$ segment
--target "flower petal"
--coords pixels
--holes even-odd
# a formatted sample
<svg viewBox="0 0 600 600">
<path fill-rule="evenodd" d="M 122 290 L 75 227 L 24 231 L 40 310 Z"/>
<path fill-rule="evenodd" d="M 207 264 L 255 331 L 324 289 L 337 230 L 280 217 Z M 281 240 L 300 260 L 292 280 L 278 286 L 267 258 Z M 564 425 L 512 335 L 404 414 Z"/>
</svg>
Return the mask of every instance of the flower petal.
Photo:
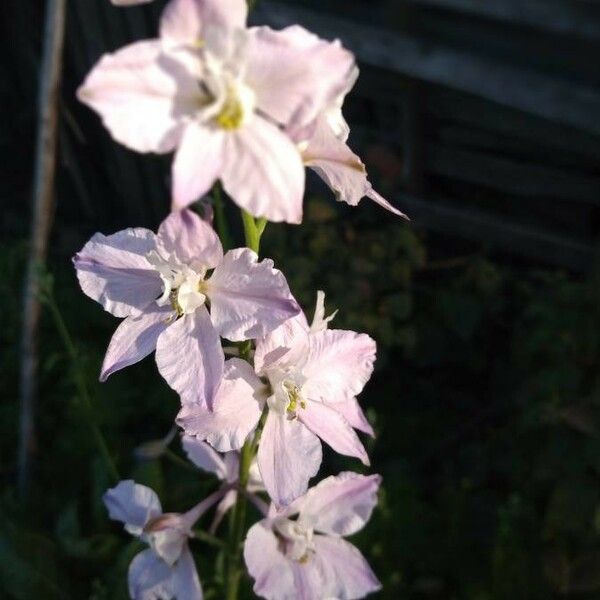
<svg viewBox="0 0 600 600">
<path fill-rule="evenodd" d="M 207 193 L 221 173 L 224 167 L 223 149 L 224 139 L 224 134 L 220 131 L 206 127 L 196 123 L 190 123 L 185 129 L 172 166 L 173 192 L 173 201 L 172 210 L 177 210 L 187 206 Z"/>
<path fill-rule="evenodd" d="M 194 463 L 197 467 L 203 470 L 215 474 L 221 480 L 225 480 L 227 476 L 226 468 L 222 457 L 208 444 L 188 435 L 182 436 L 182 446 L 189 460 Z"/>
<path fill-rule="evenodd" d="M 81 251 L 74 256 L 73 261 L 81 288 L 86 295 L 102 304 L 105 310 L 118 317 L 125 317 L 133 314 L 137 314 L 147 306 L 161 294 L 162 284 L 158 273 L 152 268 L 145 255 L 156 247 L 155 234 L 148 230 L 138 228 L 124 230 L 108 236 L 97 233 L 88 241 Z"/>
<path fill-rule="evenodd" d="M 370 464 L 365 448 L 355 432 L 345 419 L 335 410 L 320 402 L 308 401 L 305 408 L 300 410 L 298 414 L 299 419 L 316 435 L 329 445 L 332 449 L 341 454 L 358 458 L 366 465 Z"/>
<path fill-rule="evenodd" d="M 349 536 L 363 528 L 370 518 L 373 510 L 377 503 L 377 495 L 381 482 L 381 477 L 377 475 L 366 476 L 350 472 L 344 472 L 336 476 L 328 477 L 309 490 L 306 495 L 295 503 L 300 512 L 299 521 L 319 532 L 337 536 Z"/>
<path fill-rule="evenodd" d="M 373 437 L 375 437 L 374 431 L 371 425 L 365 415 L 356 398 L 351 399 L 343 402 L 334 403 L 336 404 L 331 406 L 340 414 L 341 414 L 352 427 Z"/>
<path fill-rule="evenodd" d="M 172 212 L 160 225 L 157 236 L 157 248 L 167 256 L 174 254 L 181 263 L 190 264 L 197 263 L 206 268 L 213 268 L 223 260 L 223 250 L 219 238 L 213 228 L 195 213 L 186 209 L 179 211 Z"/>
<path fill-rule="evenodd" d="M 165 43 L 196 45 L 203 42 L 206 34 L 212 28 L 244 28 L 247 16 L 247 5 L 245 0 L 171 0 L 162 14 L 160 26 L 160 35 Z"/>
<path fill-rule="evenodd" d="M 173 593 L 176 600 L 202 600 L 203 596 L 202 589 L 193 557 L 186 543 L 177 562 L 174 567 L 172 577 Z"/>
<path fill-rule="evenodd" d="M 372 373 L 376 352 L 376 344 L 368 335 L 344 330 L 324 330 L 313 334 L 309 337 L 309 349 L 302 371 L 307 380 L 303 387 L 303 392 L 306 398 L 331 403 L 346 401 L 354 397 L 361 392 Z"/>
<path fill-rule="evenodd" d="M 170 307 L 154 307 L 139 315 L 127 317 L 118 327 L 112 337 L 101 368 L 100 381 L 104 382 L 112 374 L 124 368 L 140 361 L 156 349 L 158 336 L 170 325 L 170 317 L 175 314 Z"/>
<path fill-rule="evenodd" d="M 305 172 L 299 151 L 290 139 L 274 125 L 257 115 L 239 130 L 225 134 L 224 140 L 222 181 L 224 189 L 237 204 L 255 217 L 264 217 L 270 221 L 277 222 L 300 223 L 302 219 L 302 204 L 305 186 Z"/>
<path fill-rule="evenodd" d="M 293 570 L 290 563 L 278 549 L 278 541 L 271 529 L 266 519 L 252 526 L 248 532 L 244 546 L 244 558 L 249 573 L 255 581 L 253 589 L 257 596 L 271 600 L 292 600 L 299 597 L 296 593 Z"/>
<path fill-rule="evenodd" d="M 183 118 L 196 110 L 198 93 L 196 81 L 185 66 L 173 56 L 164 54 L 159 40 L 137 42 L 127 46 L 112 54 L 105 54 L 91 71 L 77 93 L 78 99 L 99 113 L 105 125 L 115 140 L 136 151 L 165 153 L 173 150 L 181 137 Z"/>
<path fill-rule="evenodd" d="M 356 600 L 381 589 L 381 585 L 365 559 L 356 547 L 342 539 L 326 536 L 316 535 L 314 539 L 315 549 L 323 574 L 324 583 L 319 597 L 326 598 L 335 598 L 339 600 Z"/>
<path fill-rule="evenodd" d="M 300 311 L 290 292 L 286 279 L 280 271 L 274 268 L 273 260 L 265 259 L 259 262 L 256 253 L 246 248 L 240 248 L 226 253 L 222 263 L 216 267 L 206 286 L 208 296 L 211 302 L 211 319 L 220 335 L 233 341 L 253 339 L 263 336 Z"/>
<path fill-rule="evenodd" d="M 165 598 L 173 598 L 174 593 L 172 576 L 173 570 L 149 548 L 136 555 L 129 566 L 128 577 L 129 595 L 134 600 L 157 600 Z"/>
<path fill-rule="evenodd" d="M 131 6 L 135 5 L 148 3 L 154 0 L 111 0 L 112 4 L 116 5 L 117 6 Z"/>
<path fill-rule="evenodd" d="M 222 377 L 224 368 L 224 356 L 218 335 L 211 323 L 208 313 L 204 307 L 200 307 L 193 314 L 185 315 L 167 328 L 158 338 L 156 353 L 156 362 L 160 373 L 172 389 L 178 392 L 183 404 L 197 404 L 204 407 L 211 407 Z"/>
<path fill-rule="evenodd" d="M 134 535 L 140 535 L 144 527 L 148 521 L 160 515 L 162 511 L 158 497 L 152 489 L 136 483 L 132 480 L 123 480 L 115 487 L 108 490 L 103 496 L 103 500 L 108 510 L 111 519 L 123 522 L 127 530 Z"/>
<path fill-rule="evenodd" d="M 365 195 L 383 208 L 391 212 L 396 215 L 404 218 L 410 220 L 408 216 L 395 207 L 388 201 L 373 189 L 370 189 Z"/>
<path fill-rule="evenodd" d="M 322 451 L 319 439 L 297 419 L 289 420 L 284 416 L 270 410 L 261 437 L 257 458 L 261 476 L 266 489 L 273 502 L 278 506 L 286 506 L 307 491 L 309 479 L 317 474 L 322 460 Z"/>
<path fill-rule="evenodd" d="M 265 397 L 264 386 L 247 362 L 235 358 L 227 361 L 224 375 L 213 402 L 212 411 L 202 404 L 184 404 L 177 418 L 177 422 L 187 434 L 206 441 L 219 451 L 224 452 L 240 449 L 259 421 Z"/>
<path fill-rule="evenodd" d="M 246 81 L 256 94 L 257 107 L 281 125 L 294 129 L 302 127 L 314 121 L 320 113 L 329 107 L 346 90 L 354 72 L 354 56 L 340 45 L 339 41 L 331 42 L 321 39 L 299 26 L 293 26 L 277 32 L 267 27 L 253 28 L 250 32 Z"/>
</svg>

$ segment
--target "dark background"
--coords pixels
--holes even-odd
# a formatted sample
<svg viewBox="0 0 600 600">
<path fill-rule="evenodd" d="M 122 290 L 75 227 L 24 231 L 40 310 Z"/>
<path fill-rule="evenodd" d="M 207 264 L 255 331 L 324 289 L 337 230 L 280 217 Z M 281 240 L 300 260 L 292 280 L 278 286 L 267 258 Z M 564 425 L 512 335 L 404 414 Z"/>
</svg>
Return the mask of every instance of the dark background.
<svg viewBox="0 0 600 600">
<path fill-rule="evenodd" d="M 284 271 L 296 296 L 311 314 L 316 289 L 325 289 L 329 308 L 341 308 L 335 325 L 370 332 L 379 342 L 378 370 L 361 399 L 379 435 L 369 449 L 385 484 L 380 506 L 367 528 L 353 539 L 369 559 L 385 586 L 378 599 L 600 599 L 600 272 L 595 258 L 600 226 L 600 9 L 595 2 L 579 0 L 378 0 L 278 2 L 259 0 L 252 21 L 280 27 L 297 21 L 327 38 L 339 37 L 357 54 L 363 73 L 345 108 L 352 127 L 351 143 L 364 159 L 377 188 L 413 218 L 410 224 L 400 222 L 366 200 L 356 209 L 337 204 L 322 184 L 311 177 L 303 226 L 268 225 L 263 249 Z M 109 599 L 126 597 L 125 571 L 138 547 L 109 522 L 99 497 L 110 483 L 75 398 L 74 371 L 47 313 L 43 317 L 37 443 L 32 485 L 26 500 L 19 499 L 15 489 L 18 410 L 18 341 L 22 310 L 22 285 L 29 227 L 38 77 L 44 2 L 2 0 L 0 28 L 0 249 L 0 598 L 15 600 L 39 598 Z M 74 90 L 101 54 L 155 33 L 162 3 L 119 10 L 104 0 L 69 1 L 61 108 L 57 204 L 49 260 L 60 310 L 77 343 L 79 364 L 91 389 L 95 413 L 123 475 L 155 487 L 167 510 L 183 510 L 216 484 L 164 457 L 143 461 L 133 450 L 143 443 L 167 434 L 179 402 L 156 373 L 151 358 L 101 384 L 96 383 L 102 355 L 117 321 L 79 292 L 69 260 L 95 230 L 109 233 L 128 226 L 156 226 L 168 212 L 170 157 L 136 155 L 113 142 L 93 113 L 75 101 Z M 207 598 L 219 598 L 220 568 L 213 549 L 198 543 L 194 547 Z M 359 465 L 328 454 L 323 474 Z M 238 213 L 229 205 L 228 216 L 238 244 L 242 242 Z"/>
</svg>

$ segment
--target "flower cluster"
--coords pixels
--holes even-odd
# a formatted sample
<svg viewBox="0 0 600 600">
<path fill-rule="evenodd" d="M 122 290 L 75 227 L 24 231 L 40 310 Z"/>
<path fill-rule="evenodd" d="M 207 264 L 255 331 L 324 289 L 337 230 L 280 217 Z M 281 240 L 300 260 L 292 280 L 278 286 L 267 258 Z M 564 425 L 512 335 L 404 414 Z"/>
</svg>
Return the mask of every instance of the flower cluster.
<svg viewBox="0 0 600 600">
<path fill-rule="evenodd" d="M 82 291 L 122 321 L 110 341 L 100 373 L 101 380 L 155 352 L 157 371 L 180 397 L 181 408 L 175 422 L 183 431 L 182 445 L 190 461 L 222 482 L 218 490 L 184 514 L 163 513 L 155 492 L 128 479 L 107 492 L 104 499 L 112 518 L 123 522 L 127 531 L 149 545 L 129 565 L 129 592 L 134 600 L 202 599 L 202 589 L 189 546 L 197 520 L 216 504 L 210 535 L 215 535 L 225 514 L 250 499 L 265 516 L 246 533 L 243 555 L 257 595 L 272 600 L 336 598 L 342 600 L 362 598 L 381 586 L 360 552 L 342 538 L 358 531 L 367 522 L 376 503 L 381 478 L 345 472 L 308 488 L 321 467 L 323 441 L 338 453 L 370 463 L 357 432 L 375 435 L 356 398 L 372 375 L 377 345 L 368 335 L 329 327 L 335 313 L 326 317 L 323 292 L 318 292 L 314 317 L 310 324 L 272 260 L 258 258 L 258 245 L 264 224 L 254 219 L 301 223 L 306 166 L 316 171 L 340 200 L 354 206 L 366 196 L 395 214 L 402 215 L 372 188 L 363 163 L 348 147 L 349 128 L 342 115 L 343 100 L 359 75 L 353 55 L 337 41 L 327 42 L 297 25 L 278 31 L 266 27 L 246 27 L 247 7 L 244 0 L 170 0 L 162 15 L 157 39 L 138 42 L 100 59 L 79 90 L 78 97 L 97 112 L 115 140 L 139 152 L 175 153 L 172 171 L 172 211 L 155 232 L 137 227 L 109 235 L 95 234 L 73 259 Z M 244 212 L 248 246 L 225 252 L 212 224 L 188 208 L 219 180 L 228 195 Z M 235 563 L 239 542 L 232 524 L 228 560 Z M 150 0 L 112 0 L 115 5 L 141 4 Z"/>
</svg>

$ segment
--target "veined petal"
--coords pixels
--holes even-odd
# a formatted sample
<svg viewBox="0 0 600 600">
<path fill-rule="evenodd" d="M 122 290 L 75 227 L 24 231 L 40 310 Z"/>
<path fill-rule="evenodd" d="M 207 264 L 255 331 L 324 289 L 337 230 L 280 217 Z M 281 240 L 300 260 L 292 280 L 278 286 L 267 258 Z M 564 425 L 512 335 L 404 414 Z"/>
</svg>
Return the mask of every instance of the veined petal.
<svg viewBox="0 0 600 600">
<path fill-rule="evenodd" d="M 150 251 L 154 249 L 156 244 L 156 236 L 149 230 L 138 228 L 124 230 L 108 236 L 96 233 L 73 259 L 80 285 L 85 294 L 102 304 L 105 310 L 118 317 L 125 317 L 132 314 L 137 314 L 160 295 L 162 286 L 158 273 L 152 269 L 145 256 Z"/>
<path fill-rule="evenodd" d="M 202 600 L 203 596 L 202 589 L 193 557 L 186 543 L 178 560 L 173 569 L 172 580 L 173 592 L 175 600 Z"/>
<path fill-rule="evenodd" d="M 222 378 L 224 366 L 224 357 L 219 337 L 212 324 L 207 311 L 204 307 L 200 307 L 193 314 L 185 315 L 167 328 L 158 338 L 156 353 L 156 362 L 160 373 L 172 389 L 178 392 L 183 404 L 197 404 L 204 407 L 211 407 Z"/>
<path fill-rule="evenodd" d="M 320 564 L 323 574 L 323 587 L 320 591 L 319 598 L 335 598 L 339 600 L 357 600 L 381 589 L 381 585 L 365 559 L 356 547 L 342 539 L 326 536 L 316 535 L 314 539 L 315 549 L 315 557 Z"/>
<path fill-rule="evenodd" d="M 287 505 L 300 496 L 307 490 L 309 480 L 317 474 L 322 460 L 322 451 L 319 439 L 297 419 L 289 420 L 284 416 L 270 410 L 261 437 L 257 458 L 261 476 L 266 490 L 274 503 L 279 507 Z"/>
<path fill-rule="evenodd" d="M 140 315 L 130 316 L 123 320 L 112 337 L 103 362 L 99 381 L 106 381 L 108 377 L 117 371 L 138 362 L 155 350 L 158 337 L 170 325 L 170 319 L 176 315 L 170 307 L 161 308 L 157 306 L 148 309 Z"/>
<path fill-rule="evenodd" d="M 123 522 L 127 530 L 134 535 L 139 535 L 148 521 L 158 516 L 162 513 L 161 505 L 157 495 L 152 489 L 136 483 L 132 480 L 124 480 L 104 494 L 103 500 L 108 510 L 111 519 Z"/>
<path fill-rule="evenodd" d="M 221 455 L 214 450 L 210 445 L 193 437 L 185 434 L 182 439 L 182 446 L 188 458 L 194 465 L 203 470 L 215 474 L 221 480 L 225 480 L 227 476 L 226 466 Z"/>
<path fill-rule="evenodd" d="M 190 264 L 197 263 L 206 268 L 213 268 L 220 263 L 223 257 L 223 249 L 218 236 L 212 227 L 195 213 L 187 209 L 173 212 L 160 224 L 157 236 L 157 248 L 167 256 L 174 254 L 180 262 Z"/>
<path fill-rule="evenodd" d="M 338 475 L 326 478 L 312 488 L 293 505 L 299 509 L 299 521 L 305 526 L 312 527 L 315 531 L 336 536 L 349 536 L 359 531 L 368 521 L 377 502 L 377 495 L 382 478 L 378 475 L 365 476 L 351 472 L 344 472 Z"/>
<path fill-rule="evenodd" d="M 160 600 L 174 597 L 173 581 L 172 576 L 173 570 L 149 548 L 136 555 L 129 566 L 128 577 L 128 584 L 130 597 L 134 600 Z"/>
<path fill-rule="evenodd" d="M 241 448 L 251 432 L 256 426 L 260 418 L 262 407 L 266 399 L 264 384 L 258 379 L 250 365 L 242 360 L 233 358 L 227 361 L 223 378 L 214 400 L 212 411 L 202 404 L 184 404 L 177 418 L 177 422 L 187 434 L 206 441 L 220 452 L 228 452 Z"/>
<path fill-rule="evenodd" d="M 254 116 L 239 130 L 226 133 L 224 138 L 222 182 L 225 190 L 236 203 L 255 217 L 264 217 L 270 221 L 277 222 L 300 223 L 302 219 L 302 204 L 305 186 L 305 173 L 299 151 L 290 139 L 274 125 L 260 117 Z"/>
<path fill-rule="evenodd" d="M 205 38 L 206 32 L 212 28 L 244 28 L 247 16 L 247 5 L 245 0 L 171 0 L 162 14 L 160 26 L 160 33 L 163 43 L 182 45 L 201 45 Z"/>
<path fill-rule="evenodd" d="M 256 253 L 246 248 L 240 248 L 226 253 L 222 262 L 215 269 L 212 276 L 206 284 L 206 293 L 211 302 L 211 316 L 213 324 L 222 337 L 235 341 L 262 337 L 301 310 L 292 296 L 285 278 L 281 272 L 274 268 L 273 260 L 265 259 L 259 262 Z"/>
<path fill-rule="evenodd" d="M 184 208 L 208 192 L 223 170 L 225 165 L 223 152 L 224 136 L 223 132 L 192 122 L 185 127 L 172 167 L 173 191 L 173 210 Z"/>
<path fill-rule="evenodd" d="M 104 55 L 91 71 L 77 93 L 79 99 L 99 113 L 105 125 L 115 140 L 136 151 L 165 153 L 173 150 L 179 141 L 185 116 L 194 114 L 198 103 L 199 93 L 195 79 L 177 58 L 162 52 L 161 43 L 157 40 L 136 42 L 114 53 Z"/>
<path fill-rule="evenodd" d="M 305 408 L 298 412 L 298 418 L 309 429 L 337 452 L 344 455 L 358 458 L 366 465 L 370 464 L 365 448 L 355 432 L 345 419 L 335 410 L 320 402 L 308 401 Z"/>
<path fill-rule="evenodd" d="M 332 407 L 345 418 L 348 423 L 354 428 L 375 438 L 374 430 L 366 417 L 356 398 L 351 398 L 350 400 L 335 403 Z"/>
<path fill-rule="evenodd" d="M 331 42 L 321 39 L 299 26 L 292 26 L 277 32 L 267 27 L 253 28 L 250 32 L 246 81 L 256 94 L 257 107 L 281 125 L 294 129 L 300 128 L 314 121 L 318 115 L 336 101 L 339 96 L 346 91 L 354 71 L 354 56 L 337 41 Z"/>
<path fill-rule="evenodd" d="M 311 334 L 309 341 L 309 349 L 302 371 L 307 380 L 303 387 L 303 392 L 306 398 L 331 403 L 346 401 L 354 397 L 361 392 L 372 373 L 376 352 L 376 344 L 368 335 L 344 330 L 324 330 Z"/>
</svg>

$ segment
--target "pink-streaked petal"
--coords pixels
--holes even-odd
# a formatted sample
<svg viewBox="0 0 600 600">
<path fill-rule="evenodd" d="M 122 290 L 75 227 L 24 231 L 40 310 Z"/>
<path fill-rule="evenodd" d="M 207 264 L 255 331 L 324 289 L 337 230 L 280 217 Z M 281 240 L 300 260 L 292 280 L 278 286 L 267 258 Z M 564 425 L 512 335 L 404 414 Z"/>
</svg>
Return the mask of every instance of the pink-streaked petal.
<svg viewBox="0 0 600 600">
<path fill-rule="evenodd" d="M 98 113 L 115 140 L 136 151 L 164 153 L 172 151 L 179 142 L 185 117 L 195 112 L 199 93 L 196 81 L 183 63 L 173 56 L 164 54 L 159 40 L 136 42 L 112 54 L 104 55 L 91 71 L 77 93 L 79 99 Z"/>
<path fill-rule="evenodd" d="M 348 423 L 355 429 L 367 434 L 372 437 L 376 437 L 373 429 L 366 417 L 356 398 L 351 399 L 343 402 L 334 403 L 336 404 L 331 406 L 345 418 Z"/>
<path fill-rule="evenodd" d="M 146 259 L 146 254 L 156 247 L 155 234 L 145 229 L 137 228 L 124 230 L 108 236 L 96 233 L 73 259 L 80 285 L 84 293 L 101 304 L 105 310 L 118 317 L 125 317 L 131 314 L 137 314 L 162 294 L 162 284 L 159 276 Z"/>
<path fill-rule="evenodd" d="M 172 166 L 173 190 L 173 199 L 172 210 L 178 210 L 184 208 L 206 194 L 220 175 L 224 167 L 224 133 L 218 130 L 209 128 L 196 123 L 189 123 L 185 129 Z"/>
<path fill-rule="evenodd" d="M 366 465 L 370 464 L 365 448 L 355 432 L 345 419 L 335 410 L 319 402 L 308 401 L 305 408 L 299 411 L 298 416 L 302 423 L 335 451 L 341 454 L 358 458 Z"/>
<path fill-rule="evenodd" d="M 299 520 L 302 524 L 322 533 L 338 536 L 349 536 L 363 528 L 370 518 L 373 510 L 377 503 L 377 496 L 382 478 L 378 475 L 365 476 L 351 472 L 344 472 L 338 475 L 326 478 L 312 488 L 300 499 L 293 505 L 300 511 Z"/>
<path fill-rule="evenodd" d="M 212 407 L 214 398 L 220 384 L 224 368 L 224 355 L 220 343 L 220 339 L 211 322 L 207 310 L 201 307 L 192 314 L 185 315 L 167 328 L 158 338 L 156 353 L 156 362 L 160 373 L 172 389 L 179 393 L 182 404 L 196 404 L 207 408 Z"/>
<path fill-rule="evenodd" d="M 155 350 L 158 337 L 169 325 L 174 313 L 170 307 L 161 307 L 155 306 L 136 316 L 131 316 L 122 321 L 112 337 L 101 368 L 100 381 L 104 382 L 112 374 L 124 368 L 140 361 Z"/>
<path fill-rule="evenodd" d="M 314 557 L 319 561 L 323 576 L 323 587 L 320 591 L 319 598 L 334 598 L 338 600 L 357 600 L 381 589 L 381 584 L 362 555 L 356 547 L 342 539 L 326 536 L 317 535 L 314 537 L 315 551 Z"/>
<path fill-rule="evenodd" d="M 302 219 L 302 204 L 305 186 L 305 171 L 299 151 L 290 139 L 277 127 L 263 118 L 255 116 L 242 128 L 234 132 L 230 132 L 225 135 L 222 157 L 223 162 L 222 181 L 224 189 L 237 204 L 255 217 L 262 217 L 274 222 L 300 223 Z"/>
<path fill-rule="evenodd" d="M 253 525 L 248 532 L 244 546 L 244 558 L 250 576 L 255 580 L 253 590 L 259 596 L 268 600 L 292 600 L 300 597 L 296 594 L 293 570 L 290 563 L 279 550 L 279 542 L 269 526 L 269 522 L 265 520 Z"/>
<path fill-rule="evenodd" d="M 273 502 L 279 507 L 287 505 L 307 491 L 309 480 L 317 474 L 322 460 L 322 452 L 320 440 L 297 419 L 289 420 L 285 416 L 270 410 L 261 437 L 257 458 L 261 476 L 265 487 Z"/>
<path fill-rule="evenodd" d="M 274 267 L 273 260 L 265 259 L 259 262 L 256 253 L 246 248 L 241 248 L 227 252 L 221 264 L 216 267 L 206 286 L 206 293 L 211 302 L 211 316 L 213 324 L 222 337 L 235 341 L 253 339 L 263 336 L 300 311 L 299 307 L 291 294 L 286 280 L 282 273 Z"/>
<path fill-rule="evenodd" d="M 221 243 L 216 233 L 212 227 L 195 213 L 187 209 L 173 212 L 160 224 L 156 240 L 158 250 L 162 252 L 164 256 L 175 255 L 180 263 L 191 264 L 197 264 L 205 268 L 213 268 L 220 263 L 223 257 L 223 251 Z"/>
<path fill-rule="evenodd" d="M 391 212 L 396 215 L 404 218 L 410 220 L 408 216 L 395 207 L 387 200 L 374 190 L 374 189 L 370 189 L 365 195 L 383 208 Z"/>
<path fill-rule="evenodd" d="M 301 598 L 304 600 L 333 600 L 335 599 L 323 595 L 323 591 L 327 582 L 324 577 L 323 564 L 313 556 L 305 563 L 300 563 L 296 561 L 290 561 L 294 575 L 294 586 L 297 594 L 292 598 Z"/>
<path fill-rule="evenodd" d="M 173 581 L 172 576 L 173 570 L 149 548 L 136 555 L 129 566 L 128 575 L 128 584 L 130 597 L 134 600 L 161 600 L 166 598 L 170 599 L 174 597 Z"/>
<path fill-rule="evenodd" d="M 302 371 L 307 380 L 303 387 L 303 393 L 307 399 L 319 399 L 329 403 L 347 401 L 360 393 L 371 376 L 376 355 L 376 345 L 373 339 L 367 335 L 345 330 L 324 330 L 310 335 L 308 353 Z"/>
<path fill-rule="evenodd" d="M 202 600 L 203 596 L 202 589 L 193 557 L 186 543 L 178 560 L 173 569 L 172 579 L 173 581 L 173 593 L 176 600 Z"/>
<path fill-rule="evenodd" d="M 194 46 L 203 42 L 206 34 L 215 28 L 243 28 L 246 22 L 247 14 L 247 5 L 245 0 L 171 0 L 165 9 L 161 18 L 160 29 L 161 39 L 168 44 L 181 44 Z"/>
<path fill-rule="evenodd" d="M 103 500 L 109 512 L 110 518 L 124 523 L 128 531 L 134 535 L 140 535 L 144 526 L 150 520 L 160 515 L 162 511 L 160 502 L 157 495 L 152 489 L 136 483 L 132 480 L 123 480 L 115 487 L 108 490 L 103 496 Z"/>
<path fill-rule="evenodd" d="M 221 453 L 240 449 L 259 421 L 265 399 L 264 384 L 257 378 L 249 364 L 236 358 L 227 361 L 223 378 L 213 402 L 212 411 L 203 405 L 190 403 L 184 404 L 177 418 L 177 422 L 187 434 L 206 441 Z"/>
<path fill-rule="evenodd" d="M 182 446 L 189 460 L 194 463 L 197 467 L 203 470 L 215 474 L 221 480 L 225 480 L 227 476 L 226 468 L 222 457 L 208 444 L 188 435 L 184 435 L 182 439 Z"/>
<path fill-rule="evenodd" d="M 246 81 L 256 93 L 257 107 L 281 125 L 294 129 L 302 127 L 314 121 L 321 112 L 325 110 L 346 90 L 354 68 L 354 56 L 337 42 L 329 42 L 321 39 L 299 26 L 292 26 L 280 31 L 275 31 L 267 27 L 253 28 L 250 32 Z"/>
</svg>

